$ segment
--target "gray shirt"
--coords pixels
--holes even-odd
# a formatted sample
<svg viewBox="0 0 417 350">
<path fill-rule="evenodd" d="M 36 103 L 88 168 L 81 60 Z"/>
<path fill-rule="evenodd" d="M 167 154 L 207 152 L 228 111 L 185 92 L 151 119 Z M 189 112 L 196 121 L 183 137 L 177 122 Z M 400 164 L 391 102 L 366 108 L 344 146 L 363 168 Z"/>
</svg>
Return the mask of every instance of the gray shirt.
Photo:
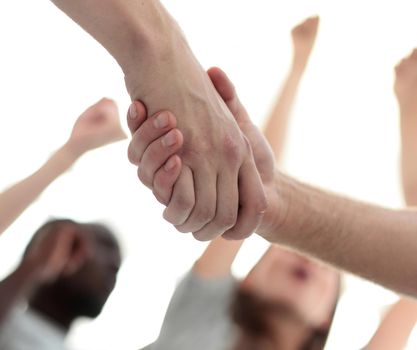
<svg viewBox="0 0 417 350">
<path fill-rule="evenodd" d="M 171 300 L 162 326 L 160 334 L 157 341 L 142 350 L 230 350 L 236 339 L 236 333 L 229 315 L 230 306 L 233 295 L 236 288 L 236 280 L 231 276 L 219 279 L 203 279 L 190 272 L 179 284 Z"/>
</svg>

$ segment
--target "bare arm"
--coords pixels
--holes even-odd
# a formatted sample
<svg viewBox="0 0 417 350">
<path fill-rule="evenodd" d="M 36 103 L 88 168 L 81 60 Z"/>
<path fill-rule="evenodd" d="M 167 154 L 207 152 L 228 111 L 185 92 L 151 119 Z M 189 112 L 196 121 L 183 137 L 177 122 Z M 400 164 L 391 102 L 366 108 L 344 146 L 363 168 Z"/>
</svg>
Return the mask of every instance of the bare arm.
<svg viewBox="0 0 417 350">
<path fill-rule="evenodd" d="M 38 170 L 34 174 L 14 185 L 0 194 L 0 234 L 4 232 L 36 199 L 50 184 L 69 169 L 73 165 L 77 158 L 70 150 L 67 146 L 63 146 Z"/>
<path fill-rule="evenodd" d="M 0 282 L 0 328 L 13 309 L 19 302 L 28 300 L 33 292 L 40 286 L 53 282 L 61 274 L 70 275 L 75 272 L 81 267 L 89 253 L 85 238 L 71 228 L 64 228 L 57 232 L 45 232 L 36 238 L 31 247 L 16 270 L 4 280 Z"/>
<path fill-rule="evenodd" d="M 415 98 L 417 91 L 417 59 L 411 56 L 404 59 L 396 68 L 396 73 L 395 90 L 400 110 L 402 151 L 401 158 L 403 186 L 403 191 L 406 204 L 408 207 L 417 206 L 417 101 Z M 370 350 L 375 350 L 383 348 L 389 350 L 403 349 L 406 345 L 410 335 L 417 321 L 417 301 L 403 298 L 394 305 L 390 309 L 367 347 Z"/>
<path fill-rule="evenodd" d="M 404 294 L 417 296 L 417 285 L 414 280 L 417 275 L 417 210 L 394 210 L 364 203 L 339 196 L 301 183 L 283 174 L 274 168 L 274 159 L 270 148 L 266 140 L 251 121 L 243 106 L 237 98 L 233 86 L 224 73 L 218 70 L 209 71 L 212 81 L 234 115 L 239 125 L 251 144 L 257 166 L 268 200 L 268 208 L 257 232 L 268 241 L 288 246 L 315 257 L 340 268 L 356 274 Z M 152 152 L 147 161 L 160 165 L 167 161 L 165 157 Z M 169 177 L 166 172 L 156 172 L 155 183 L 159 183 L 161 178 Z M 175 171 L 173 175 L 175 183 Z"/>
<path fill-rule="evenodd" d="M 275 155 L 277 162 L 281 161 L 288 126 L 289 118 L 299 86 L 301 80 L 308 62 L 310 55 L 314 45 L 318 29 L 319 19 L 316 17 L 308 19 L 293 29 L 292 34 L 294 53 L 292 65 L 289 73 L 280 93 L 274 105 L 270 115 L 264 128 L 264 134 L 270 145 Z"/>
<path fill-rule="evenodd" d="M 267 194 L 269 206 L 258 232 L 270 242 L 286 245 L 316 257 L 333 265 L 376 282 L 404 294 L 417 296 L 417 284 L 414 279 L 417 274 L 417 210 L 392 210 L 342 197 L 301 183 L 283 174 L 274 167 L 273 157 L 265 139 L 259 131 L 251 122 L 247 113 L 237 97 L 232 84 L 222 72 L 210 72 L 213 82 L 235 117 L 240 127 L 251 143 L 257 166 Z"/>
<path fill-rule="evenodd" d="M 266 206 L 265 194 L 257 174 L 250 148 L 232 116 L 216 92 L 205 72 L 193 54 L 182 34 L 180 28 L 158 0 L 52 0 L 55 4 L 77 22 L 104 46 L 118 62 L 125 74 L 126 85 L 131 98 L 143 101 L 150 114 L 162 109 L 169 109 L 178 116 L 178 125 L 184 136 L 183 157 L 183 170 L 173 192 L 180 195 L 162 199 L 165 205 L 170 202 L 163 216 L 181 232 L 191 232 L 200 240 L 212 239 L 224 233 L 236 239 L 242 239 L 250 235 L 259 224 Z M 139 177 L 147 187 L 152 187 L 153 170 L 139 167 Z M 141 160 L 132 151 L 130 161 L 138 166 Z"/>
<path fill-rule="evenodd" d="M 395 91 L 397 98 L 400 113 L 401 129 L 401 142 L 402 148 L 401 157 L 402 175 L 403 191 L 406 202 L 408 206 L 417 206 L 417 102 L 416 98 L 417 88 L 417 48 L 411 55 L 403 59 L 396 68 L 396 72 Z"/>
<path fill-rule="evenodd" d="M 81 155 L 88 151 L 125 138 L 126 137 L 121 128 L 118 114 L 117 107 L 113 101 L 107 99 L 103 99 L 89 108 L 81 115 L 74 126 L 70 139 L 56 152 L 52 156 L 42 167 L 30 176 L 14 185 L 2 193 L 0 193 L 0 234 L 4 232 L 37 198 L 47 187 L 74 164 Z"/>
<path fill-rule="evenodd" d="M 231 267 L 244 241 L 228 241 L 220 237 L 210 242 L 210 243 L 202 255 L 195 264 L 193 270 L 199 277 L 207 279 L 212 279 L 224 277 L 230 275 L 231 271 Z"/>
<path fill-rule="evenodd" d="M 34 269 L 26 264 L 20 266 L 10 275 L 7 278 L 0 282 L 0 329 L 10 313 L 17 304 L 23 300 L 26 299 L 33 289 L 35 282 L 35 276 Z"/>
<path fill-rule="evenodd" d="M 385 316 L 376 332 L 366 348 L 368 350 L 377 350 L 381 349 L 388 350 L 395 350 L 404 349 L 417 320 L 417 304 L 414 300 L 403 298 L 393 305 Z"/>
</svg>

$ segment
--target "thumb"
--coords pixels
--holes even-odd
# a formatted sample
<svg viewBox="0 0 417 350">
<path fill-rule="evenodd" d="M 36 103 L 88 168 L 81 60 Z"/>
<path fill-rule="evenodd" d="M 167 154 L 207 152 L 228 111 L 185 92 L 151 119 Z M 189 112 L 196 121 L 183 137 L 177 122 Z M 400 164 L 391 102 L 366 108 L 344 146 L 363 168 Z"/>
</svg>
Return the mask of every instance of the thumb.
<svg viewBox="0 0 417 350">
<path fill-rule="evenodd" d="M 216 90 L 227 106 L 234 117 L 238 123 L 243 117 L 243 119 L 247 118 L 247 114 L 242 112 L 243 107 L 240 102 L 233 84 L 224 71 L 217 67 L 213 67 L 208 70 L 208 74 Z"/>
</svg>

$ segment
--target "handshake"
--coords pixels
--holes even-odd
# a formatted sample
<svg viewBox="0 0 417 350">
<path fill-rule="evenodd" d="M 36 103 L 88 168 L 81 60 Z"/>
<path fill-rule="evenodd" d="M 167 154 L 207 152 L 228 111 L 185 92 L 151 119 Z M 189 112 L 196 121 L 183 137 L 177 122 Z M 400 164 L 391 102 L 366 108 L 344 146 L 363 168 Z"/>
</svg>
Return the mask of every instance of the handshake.
<svg viewBox="0 0 417 350">
<path fill-rule="evenodd" d="M 142 183 L 151 189 L 158 200 L 165 205 L 164 218 L 182 232 L 193 232 L 194 237 L 199 240 L 210 240 L 221 235 L 228 239 L 238 240 L 246 238 L 256 230 L 267 232 L 266 228 L 280 222 L 283 203 L 279 201 L 278 193 L 275 188 L 274 158 L 267 141 L 250 119 L 247 112 L 237 96 L 234 86 L 224 72 L 217 68 L 213 68 L 208 71 L 208 75 L 220 98 L 219 108 L 227 108 L 227 115 L 231 115 L 230 120 L 220 120 L 207 125 L 206 121 L 200 121 L 200 130 L 185 135 L 178 128 L 176 116 L 169 111 L 160 111 L 151 116 L 147 115 L 146 106 L 140 102 L 134 102 L 128 110 L 128 123 L 132 136 L 128 152 L 129 160 L 138 167 L 138 175 Z"/>
</svg>

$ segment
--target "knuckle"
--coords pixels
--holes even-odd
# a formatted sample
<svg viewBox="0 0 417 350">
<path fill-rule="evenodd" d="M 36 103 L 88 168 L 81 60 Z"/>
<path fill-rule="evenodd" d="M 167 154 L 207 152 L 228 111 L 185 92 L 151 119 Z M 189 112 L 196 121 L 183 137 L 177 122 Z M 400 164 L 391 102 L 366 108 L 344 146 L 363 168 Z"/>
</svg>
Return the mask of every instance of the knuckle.
<svg viewBox="0 0 417 350">
<path fill-rule="evenodd" d="M 185 211 L 189 210 L 193 208 L 195 204 L 194 198 L 191 196 L 190 196 L 183 194 L 177 194 L 172 200 L 173 204 L 177 209 L 181 211 Z"/>
<path fill-rule="evenodd" d="M 259 215 L 264 214 L 267 209 L 268 205 L 267 200 L 264 194 L 262 194 L 255 202 L 254 200 L 253 208 L 254 212 Z"/>
<path fill-rule="evenodd" d="M 242 148 L 241 144 L 233 137 L 229 135 L 226 135 L 223 140 L 223 150 L 224 154 L 228 160 L 230 162 L 235 163 L 239 162 L 240 158 L 241 158 Z"/>
<path fill-rule="evenodd" d="M 237 219 L 237 212 L 231 211 L 226 211 L 218 218 L 216 218 L 216 222 L 217 226 L 225 231 L 235 226 Z"/>
<path fill-rule="evenodd" d="M 152 187 L 152 183 L 149 179 L 149 177 L 146 172 L 144 168 L 140 167 L 138 167 L 138 171 L 137 172 L 139 180 L 146 186 L 149 188 L 151 188 Z"/>
<path fill-rule="evenodd" d="M 132 143 L 130 143 L 128 147 L 127 152 L 128 159 L 132 164 L 137 165 L 140 163 L 140 160 L 135 151 L 135 149 Z"/>
<path fill-rule="evenodd" d="M 202 206 L 197 209 L 195 213 L 195 217 L 196 221 L 201 222 L 206 222 L 204 223 L 210 222 L 214 219 L 215 215 L 215 209 L 208 206 Z"/>
<path fill-rule="evenodd" d="M 193 237 L 197 240 L 201 242 L 205 242 L 209 241 L 214 238 L 213 236 L 207 233 L 203 232 L 195 232 L 194 234 L 193 232 Z"/>
</svg>

